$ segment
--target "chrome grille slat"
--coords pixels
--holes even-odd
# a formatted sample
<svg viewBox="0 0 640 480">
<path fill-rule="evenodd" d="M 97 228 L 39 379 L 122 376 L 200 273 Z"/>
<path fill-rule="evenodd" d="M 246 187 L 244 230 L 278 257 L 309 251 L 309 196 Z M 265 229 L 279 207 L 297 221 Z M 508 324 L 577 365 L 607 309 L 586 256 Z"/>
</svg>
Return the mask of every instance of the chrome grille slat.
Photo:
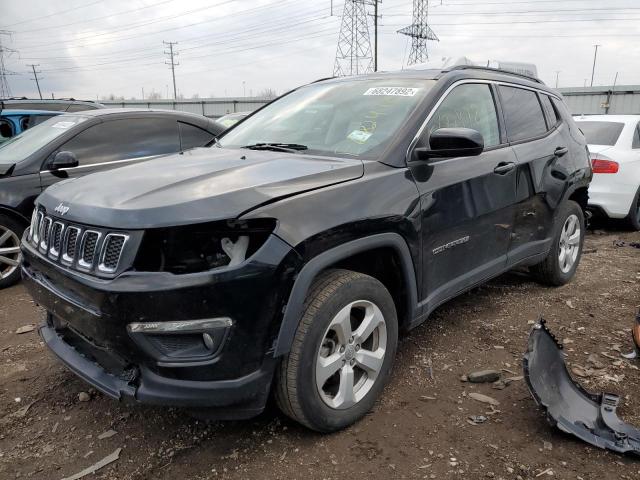
<svg viewBox="0 0 640 480">
<path fill-rule="evenodd" d="M 35 247 L 44 256 L 67 267 L 89 273 L 112 275 L 118 273 L 130 235 L 124 232 L 112 232 L 91 228 L 67 222 L 59 217 L 46 215 L 43 208 L 39 208 L 34 211 L 29 232 L 25 240 Z"/>
</svg>

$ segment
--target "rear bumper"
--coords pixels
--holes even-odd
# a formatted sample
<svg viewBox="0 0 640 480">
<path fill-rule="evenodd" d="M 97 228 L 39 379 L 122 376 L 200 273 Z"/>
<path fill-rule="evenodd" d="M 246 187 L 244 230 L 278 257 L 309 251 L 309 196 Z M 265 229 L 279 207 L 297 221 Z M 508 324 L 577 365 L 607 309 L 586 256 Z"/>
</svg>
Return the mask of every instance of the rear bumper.
<svg viewBox="0 0 640 480">
<path fill-rule="evenodd" d="M 628 183 L 630 179 L 620 173 L 614 174 L 594 174 L 593 179 L 589 187 L 589 207 L 595 210 L 599 210 L 607 216 L 611 218 L 623 218 L 628 215 L 634 198 L 639 186 L 637 183 Z"/>
</svg>

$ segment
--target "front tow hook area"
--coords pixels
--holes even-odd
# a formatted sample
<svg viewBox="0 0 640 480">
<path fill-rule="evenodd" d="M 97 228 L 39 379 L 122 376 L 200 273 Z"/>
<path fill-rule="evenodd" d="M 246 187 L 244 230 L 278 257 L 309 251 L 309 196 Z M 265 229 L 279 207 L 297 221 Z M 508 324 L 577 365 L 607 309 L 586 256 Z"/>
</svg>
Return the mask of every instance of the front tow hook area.
<svg viewBox="0 0 640 480">
<path fill-rule="evenodd" d="M 597 447 L 621 453 L 633 453 L 640 456 L 640 431 L 632 426 L 621 421 L 615 412 L 620 399 L 617 395 L 608 393 L 596 394 L 589 393 L 572 379 L 566 367 L 561 346 L 546 326 L 544 318 L 534 325 L 529 337 L 528 347 L 523 359 L 524 376 L 531 394 L 536 402 L 545 412 L 549 422 L 561 430 Z"/>
</svg>

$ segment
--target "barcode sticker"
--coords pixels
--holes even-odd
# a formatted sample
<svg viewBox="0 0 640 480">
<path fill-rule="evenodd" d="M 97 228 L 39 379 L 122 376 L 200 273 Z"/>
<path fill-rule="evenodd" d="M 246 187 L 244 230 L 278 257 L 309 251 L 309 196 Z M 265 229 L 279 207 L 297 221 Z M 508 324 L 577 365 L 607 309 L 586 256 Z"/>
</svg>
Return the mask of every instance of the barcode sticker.
<svg viewBox="0 0 640 480">
<path fill-rule="evenodd" d="M 419 88 L 407 87 L 373 87 L 365 91 L 363 95 L 380 96 L 402 96 L 409 97 L 413 96 L 418 92 Z"/>
</svg>

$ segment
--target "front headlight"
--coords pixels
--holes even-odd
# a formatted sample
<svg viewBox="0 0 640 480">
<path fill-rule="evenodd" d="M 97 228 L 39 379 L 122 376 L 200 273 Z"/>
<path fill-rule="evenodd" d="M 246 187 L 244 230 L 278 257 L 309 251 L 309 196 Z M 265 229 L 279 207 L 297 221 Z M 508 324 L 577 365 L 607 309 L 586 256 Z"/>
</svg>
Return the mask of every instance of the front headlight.
<svg viewBox="0 0 640 480">
<path fill-rule="evenodd" d="M 176 227 L 146 230 L 133 267 L 139 271 L 163 271 L 179 274 L 207 271 L 216 268 L 240 264 L 258 250 L 274 230 L 277 223 L 272 219 L 257 219 L 248 221 L 223 221 Z"/>
</svg>

